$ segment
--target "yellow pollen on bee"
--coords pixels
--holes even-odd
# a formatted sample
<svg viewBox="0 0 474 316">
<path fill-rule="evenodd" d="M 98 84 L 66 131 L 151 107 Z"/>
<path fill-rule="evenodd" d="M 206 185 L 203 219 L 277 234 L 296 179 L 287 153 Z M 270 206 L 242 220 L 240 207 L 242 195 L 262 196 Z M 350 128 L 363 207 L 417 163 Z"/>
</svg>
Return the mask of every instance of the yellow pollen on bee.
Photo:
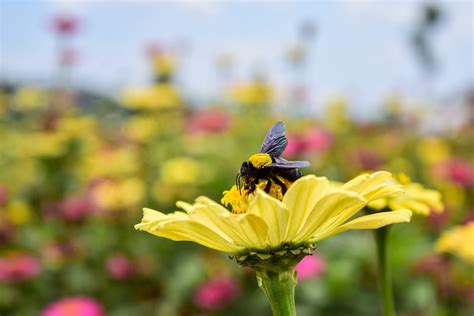
<svg viewBox="0 0 474 316">
<path fill-rule="evenodd" d="M 263 153 L 258 153 L 251 156 L 250 156 L 248 160 L 255 168 L 260 169 L 271 164 L 272 162 L 271 156 L 269 154 Z"/>
</svg>

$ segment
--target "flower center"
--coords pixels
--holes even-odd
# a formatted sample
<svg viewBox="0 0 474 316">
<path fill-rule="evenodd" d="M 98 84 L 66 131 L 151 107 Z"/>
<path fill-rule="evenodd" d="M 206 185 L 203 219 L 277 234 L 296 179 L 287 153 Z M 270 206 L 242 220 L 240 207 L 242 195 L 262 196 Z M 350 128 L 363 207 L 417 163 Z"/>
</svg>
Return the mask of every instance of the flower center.
<svg viewBox="0 0 474 316">
<path fill-rule="evenodd" d="M 232 213 L 237 214 L 245 213 L 249 206 L 249 198 L 253 195 L 254 191 L 252 191 L 243 187 L 238 187 L 237 185 L 233 185 L 230 190 L 223 191 L 223 196 L 221 199 L 221 203 L 226 206 L 230 205 L 232 209 Z M 255 185 L 256 189 L 267 190 L 269 195 L 281 201 L 284 195 L 282 186 L 269 179 L 261 179 L 258 184 Z M 291 186 L 292 182 L 281 177 L 278 177 L 279 181 L 284 184 L 287 190 Z M 268 184 L 270 180 L 270 186 Z"/>
</svg>

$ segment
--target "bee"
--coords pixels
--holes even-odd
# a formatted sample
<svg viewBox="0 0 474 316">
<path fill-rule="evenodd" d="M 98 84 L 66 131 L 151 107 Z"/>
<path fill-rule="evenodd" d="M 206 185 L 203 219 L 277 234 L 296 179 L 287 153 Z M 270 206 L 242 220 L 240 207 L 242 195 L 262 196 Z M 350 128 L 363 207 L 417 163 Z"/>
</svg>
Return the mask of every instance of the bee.
<svg viewBox="0 0 474 316">
<path fill-rule="evenodd" d="M 251 192 L 255 191 L 257 186 L 262 180 L 267 182 L 263 191 L 269 193 L 273 183 L 281 187 L 282 194 L 285 194 L 288 188 L 285 183 L 292 182 L 303 176 L 299 168 L 307 167 L 311 164 L 307 161 L 289 161 L 280 157 L 288 143 L 286 136 L 286 131 L 284 123 L 280 121 L 273 125 L 267 134 L 260 149 L 259 153 L 251 155 L 248 160 L 241 165 L 240 170 L 236 177 L 236 184 L 239 189 L 244 188 L 247 192 Z"/>
</svg>

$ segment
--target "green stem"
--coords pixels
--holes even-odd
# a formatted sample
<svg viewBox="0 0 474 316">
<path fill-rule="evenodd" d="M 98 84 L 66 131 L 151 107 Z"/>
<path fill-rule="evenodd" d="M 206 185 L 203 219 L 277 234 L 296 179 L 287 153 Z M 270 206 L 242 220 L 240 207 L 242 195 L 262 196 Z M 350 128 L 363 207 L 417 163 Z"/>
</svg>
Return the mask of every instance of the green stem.
<svg viewBox="0 0 474 316">
<path fill-rule="evenodd" d="M 295 289 L 297 281 L 296 274 L 294 271 L 286 270 L 284 271 L 257 271 L 256 273 L 258 284 L 265 294 L 270 304 L 274 316 L 296 316 L 295 299 Z"/>
<path fill-rule="evenodd" d="M 384 316 L 395 316 L 395 310 L 393 298 L 392 285 L 390 262 L 388 257 L 390 252 L 389 245 L 390 244 L 389 237 L 389 226 L 385 226 L 375 230 L 375 238 L 377 249 L 378 279 L 379 277 L 380 294 L 382 299 L 383 305 Z"/>
</svg>

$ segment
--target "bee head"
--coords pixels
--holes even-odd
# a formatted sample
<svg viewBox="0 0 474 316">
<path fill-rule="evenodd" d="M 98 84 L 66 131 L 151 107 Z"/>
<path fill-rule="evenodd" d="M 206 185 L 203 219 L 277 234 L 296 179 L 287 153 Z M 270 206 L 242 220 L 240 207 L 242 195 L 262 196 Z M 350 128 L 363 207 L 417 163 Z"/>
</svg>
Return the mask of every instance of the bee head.
<svg viewBox="0 0 474 316">
<path fill-rule="evenodd" d="M 260 169 L 271 164 L 272 163 L 272 159 L 270 155 L 266 153 L 258 153 L 251 156 L 250 156 L 248 160 L 251 165 L 257 169 Z"/>
</svg>

